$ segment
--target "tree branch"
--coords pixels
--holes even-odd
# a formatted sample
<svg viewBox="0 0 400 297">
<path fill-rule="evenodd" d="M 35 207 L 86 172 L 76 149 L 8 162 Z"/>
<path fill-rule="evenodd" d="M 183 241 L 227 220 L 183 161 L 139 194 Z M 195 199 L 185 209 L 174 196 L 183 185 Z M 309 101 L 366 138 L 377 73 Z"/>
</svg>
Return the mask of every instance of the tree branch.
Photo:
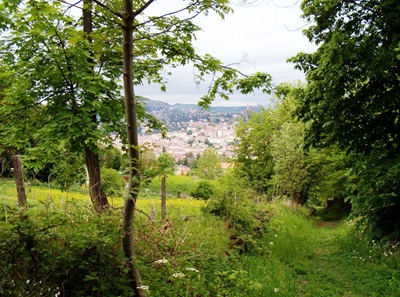
<svg viewBox="0 0 400 297">
<path fill-rule="evenodd" d="M 133 17 L 134 19 L 152 4 L 155 0 L 150 0 L 148 1 L 141 7 L 137 10 L 133 12 Z"/>
<path fill-rule="evenodd" d="M 108 11 L 121 19 L 123 18 L 123 15 L 122 14 L 112 10 L 111 8 L 97 0 L 91 0 L 95 3 L 101 7 L 107 10 Z"/>
<path fill-rule="evenodd" d="M 148 20 L 142 23 L 140 23 L 136 25 L 134 25 L 134 29 L 136 29 L 138 27 L 144 26 L 149 23 L 164 18 L 168 16 L 174 15 L 187 10 L 192 7 L 196 6 L 197 2 L 195 3 L 193 3 L 179 10 L 165 14 L 161 16 L 151 18 Z M 199 11 L 195 16 L 199 15 L 202 11 Z M 187 19 L 189 20 L 193 18 L 194 17 L 191 17 Z"/>
</svg>

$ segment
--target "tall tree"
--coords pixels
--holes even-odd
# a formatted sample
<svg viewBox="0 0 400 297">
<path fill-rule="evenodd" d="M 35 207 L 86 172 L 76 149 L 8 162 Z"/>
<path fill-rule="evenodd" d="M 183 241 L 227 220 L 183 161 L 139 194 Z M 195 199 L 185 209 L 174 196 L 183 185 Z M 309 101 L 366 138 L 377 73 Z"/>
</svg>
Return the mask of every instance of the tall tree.
<svg viewBox="0 0 400 297">
<path fill-rule="evenodd" d="M 198 175 L 201 179 L 202 178 L 210 180 L 214 180 L 215 179 L 223 173 L 222 169 L 220 159 L 216 150 L 212 148 L 206 148 L 203 152 L 201 156 L 198 161 L 198 167 L 197 169 Z"/>
<path fill-rule="evenodd" d="M 321 146 L 328 146 L 332 144 L 338 144 L 340 148 L 353 153 L 353 163 L 359 179 L 357 193 L 352 200 L 355 210 L 366 224 L 370 228 L 379 236 L 400 233 L 400 221 L 398 214 L 400 203 L 398 187 L 399 179 L 394 176 L 399 176 L 400 120 L 400 62 L 399 57 L 400 31 L 400 7 L 397 1 L 389 0 L 379 1 L 371 0 L 363 1 L 353 0 L 337 1 L 306 1 L 301 3 L 305 18 L 313 24 L 304 32 L 310 40 L 320 45 L 317 51 L 311 54 L 300 53 L 290 60 L 297 63 L 297 67 L 305 72 L 308 83 L 308 87 L 301 98 L 299 112 L 302 119 L 310 124 L 306 138 L 308 145 Z"/>
<path fill-rule="evenodd" d="M 100 142 L 111 143 L 111 132 L 116 132 L 124 138 L 130 161 L 130 182 L 124 206 L 123 227 L 123 245 L 129 264 L 133 290 L 137 296 L 144 296 L 139 273 L 134 264 L 133 225 L 134 210 L 141 180 L 137 129 L 143 110 L 135 95 L 134 86 L 144 81 L 159 83 L 165 89 L 164 70 L 167 65 L 173 67 L 191 62 L 196 71 L 196 79 L 200 81 L 211 74 L 214 78 L 208 93 L 202 97 L 200 105 L 207 108 L 216 96 L 228 99 L 229 94 L 237 90 L 246 94 L 259 87 L 266 92 L 270 92 L 271 76 L 262 72 L 247 77 L 235 69 L 224 66 L 221 61 L 209 55 L 199 56 L 192 45 L 195 34 L 200 28 L 193 23 L 193 19 L 200 14 L 216 13 L 222 17 L 231 11 L 228 0 L 216 0 L 206 1 L 194 0 L 178 2 L 179 8 L 156 16 L 150 16 L 145 13 L 156 0 L 140 1 L 125 0 L 105 2 L 93 0 L 96 30 L 92 30 L 91 43 L 79 28 L 80 22 L 65 12 L 73 7 L 79 7 L 80 2 L 57 1 L 27 1 L 18 6 L 19 0 L 11 3 L 2 0 L 1 5 L 10 13 L 1 15 L 11 34 L 3 41 L 2 50 L 6 63 L 2 66 L 5 80 L 12 83 L 6 91 L 8 103 L 0 111 L 10 116 L 10 109 L 18 110 L 21 114 L 34 106 L 38 111 L 38 117 L 26 126 L 35 128 L 35 135 L 43 149 L 51 156 L 53 144 L 59 138 L 65 138 L 71 142 L 71 149 L 82 149 L 85 145 L 96 151 Z M 121 73 L 121 63 L 123 67 L 124 110 L 120 99 L 118 81 Z M 27 131 L 27 127 L 15 120 L 10 123 L 10 131 Z M 6 140 L 13 145 L 19 144 L 16 137 Z M 126 124 L 126 133 L 122 133 L 122 124 Z M 154 117 L 149 124 L 158 124 Z M 20 142 L 27 142 L 25 137 Z M 96 121 L 92 115 L 95 111 Z"/>
<path fill-rule="evenodd" d="M 87 142 L 84 144 L 85 158 L 89 180 L 89 190 L 91 199 L 93 204 L 99 212 L 100 210 L 108 205 L 108 201 L 101 185 L 101 179 L 99 155 L 97 147 Z M 83 7 L 82 11 L 83 19 L 83 27 L 84 37 L 89 47 L 87 59 L 88 67 L 87 69 L 81 69 L 86 72 L 86 75 L 90 77 L 95 77 L 94 65 L 94 53 L 91 47 L 92 45 L 93 20 L 92 15 L 92 0 L 83 0 Z M 93 92 L 89 86 L 84 87 L 84 96 L 88 98 L 88 101 L 93 102 L 98 101 L 96 92 Z M 97 127 L 99 124 L 97 120 L 96 110 L 91 110 L 88 115 L 88 116 Z M 85 137 L 89 138 L 88 135 Z"/>
<path fill-rule="evenodd" d="M 240 171 L 242 175 L 246 176 L 256 191 L 274 193 L 274 183 L 272 177 L 274 173 L 274 164 L 273 147 L 272 145 L 275 134 L 282 129 L 283 125 L 288 122 L 295 122 L 293 117 L 295 108 L 295 98 L 297 90 L 303 88 L 302 84 L 282 83 L 275 88 L 273 100 L 274 104 L 266 109 L 263 108 L 259 113 L 253 112 L 247 120 L 240 122 L 236 130 L 236 137 L 238 141 L 236 152 L 236 166 Z"/>
<path fill-rule="evenodd" d="M 272 150 L 271 154 L 274 159 L 274 175 L 272 178 L 276 185 L 284 194 L 288 195 L 291 200 L 297 203 L 304 203 L 302 195 L 304 188 L 307 183 L 307 179 L 309 174 L 306 167 L 305 156 L 303 149 L 304 137 L 304 124 L 300 122 L 287 122 L 282 125 L 281 129 L 274 134 L 272 144 Z"/>
<path fill-rule="evenodd" d="M 118 89 L 117 78 L 120 72 L 114 72 L 114 79 L 101 70 L 95 71 L 95 66 L 99 67 L 100 62 L 95 60 L 94 44 L 92 46 L 92 23 L 90 2 L 85 2 L 83 12 L 83 23 L 67 15 L 58 2 L 30 1 L 15 7 L 10 17 L 13 22 L 2 39 L 2 66 L 4 71 L 2 77 L 7 86 L 4 91 L 6 99 L 1 109 L 1 115 L 9 120 L 1 135 L 4 142 L 17 147 L 25 147 L 30 161 L 37 167 L 53 159 L 62 140 L 66 140 L 69 151 L 78 152 L 85 156 L 88 171 L 91 198 L 95 209 L 100 210 L 107 204 L 107 200 L 101 188 L 98 154 L 99 148 L 99 140 L 110 141 L 109 135 L 111 131 L 120 129 L 118 121 L 123 117 L 118 102 Z M 109 72 L 112 68 L 110 63 L 103 62 L 102 67 Z M 103 105 L 115 110 L 114 114 L 104 108 L 98 108 Z M 16 131 L 16 137 L 11 133 Z M 22 124 L 20 118 L 24 119 Z"/>
</svg>

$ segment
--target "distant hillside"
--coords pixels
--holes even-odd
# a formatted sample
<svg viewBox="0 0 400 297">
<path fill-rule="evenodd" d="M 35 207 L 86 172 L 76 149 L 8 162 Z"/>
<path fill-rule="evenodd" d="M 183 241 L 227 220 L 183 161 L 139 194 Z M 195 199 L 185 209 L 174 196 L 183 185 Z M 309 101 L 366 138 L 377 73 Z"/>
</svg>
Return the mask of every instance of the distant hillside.
<svg viewBox="0 0 400 297">
<path fill-rule="evenodd" d="M 145 103 L 146 109 L 148 112 L 161 109 L 172 109 L 177 111 L 182 110 L 182 111 L 191 110 L 203 110 L 196 104 L 187 104 L 177 103 L 172 105 L 165 102 L 150 99 L 142 97 L 139 97 L 139 100 Z M 212 107 L 206 111 L 208 112 L 213 113 L 232 113 L 234 114 L 241 113 L 248 108 L 254 111 L 258 112 L 262 109 L 258 106 L 237 106 L 231 107 L 221 106 Z"/>
</svg>

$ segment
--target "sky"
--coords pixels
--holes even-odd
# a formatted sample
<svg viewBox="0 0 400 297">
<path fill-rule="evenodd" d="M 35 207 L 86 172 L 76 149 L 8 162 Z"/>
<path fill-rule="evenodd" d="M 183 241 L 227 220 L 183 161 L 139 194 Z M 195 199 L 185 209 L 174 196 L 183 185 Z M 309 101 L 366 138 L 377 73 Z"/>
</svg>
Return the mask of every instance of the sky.
<svg viewBox="0 0 400 297">
<path fill-rule="evenodd" d="M 310 43 L 307 38 L 303 35 L 302 31 L 307 25 L 301 17 L 300 0 L 282 0 L 268 1 L 256 0 L 250 5 L 238 5 L 239 0 L 234 0 L 232 6 L 234 12 L 226 16 L 224 20 L 213 14 L 196 18 L 195 23 L 203 29 L 197 33 L 194 45 L 199 54 L 208 53 L 219 59 L 225 64 L 236 63 L 245 60 L 237 68 L 242 72 L 249 74 L 259 71 L 271 74 L 274 84 L 304 80 L 304 74 L 300 71 L 294 69 L 294 64 L 285 61 L 300 52 L 312 52 L 316 50 L 316 46 Z M 194 83 L 193 67 L 188 66 L 170 70 L 174 73 L 168 77 L 167 92 L 161 92 L 159 86 L 155 85 L 136 86 L 136 94 L 150 99 L 163 101 L 170 104 L 181 103 L 197 103 L 203 95 L 207 93 L 209 81 L 205 81 L 199 87 Z M 212 106 L 222 106 L 269 105 L 271 95 L 256 92 L 252 94 L 246 95 L 235 94 L 230 96 L 230 100 L 216 99 Z M 179 3 L 174 0 L 158 0 L 154 5 L 153 12 L 162 11 L 171 7 L 172 3 Z"/>
</svg>

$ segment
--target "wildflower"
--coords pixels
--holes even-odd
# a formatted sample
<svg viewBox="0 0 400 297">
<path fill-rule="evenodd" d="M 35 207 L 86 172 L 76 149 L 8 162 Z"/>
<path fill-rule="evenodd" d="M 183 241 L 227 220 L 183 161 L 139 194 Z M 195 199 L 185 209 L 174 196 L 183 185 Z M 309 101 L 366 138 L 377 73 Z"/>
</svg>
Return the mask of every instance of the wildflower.
<svg viewBox="0 0 400 297">
<path fill-rule="evenodd" d="M 188 267 L 190 268 L 186 268 L 186 270 L 196 272 L 198 273 L 200 271 L 194 268 Z"/>
<path fill-rule="evenodd" d="M 27 286 L 30 282 L 30 281 L 29 278 L 26 282 Z"/>
<path fill-rule="evenodd" d="M 274 288 L 274 293 L 276 293 L 280 290 L 278 288 Z"/>
<path fill-rule="evenodd" d="M 163 258 L 164 259 L 160 259 L 153 262 L 156 264 L 164 264 L 168 263 L 168 260 Z"/>
<path fill-rule="evenodd" d="M 183 273 L 179 272 L 172 275 L 174 276 L 172 277 L 177 278 L 183 278 L 185 275 Z"/>
<path fill-rule="evenodd" d="M 142 285 L 142 286 L 137 287 L 137 289 L 142 290 L 149 290 L 149 286 Z"/>
<path fill-rule="evenodd" d="M 271 242 L 268 244 L 272 245 L 275 243 Z"/>
<path fill-rule="evenodd" d="M 273 235 L 276 237 L 279 235 L 277 234 Z"/>
</svg>

